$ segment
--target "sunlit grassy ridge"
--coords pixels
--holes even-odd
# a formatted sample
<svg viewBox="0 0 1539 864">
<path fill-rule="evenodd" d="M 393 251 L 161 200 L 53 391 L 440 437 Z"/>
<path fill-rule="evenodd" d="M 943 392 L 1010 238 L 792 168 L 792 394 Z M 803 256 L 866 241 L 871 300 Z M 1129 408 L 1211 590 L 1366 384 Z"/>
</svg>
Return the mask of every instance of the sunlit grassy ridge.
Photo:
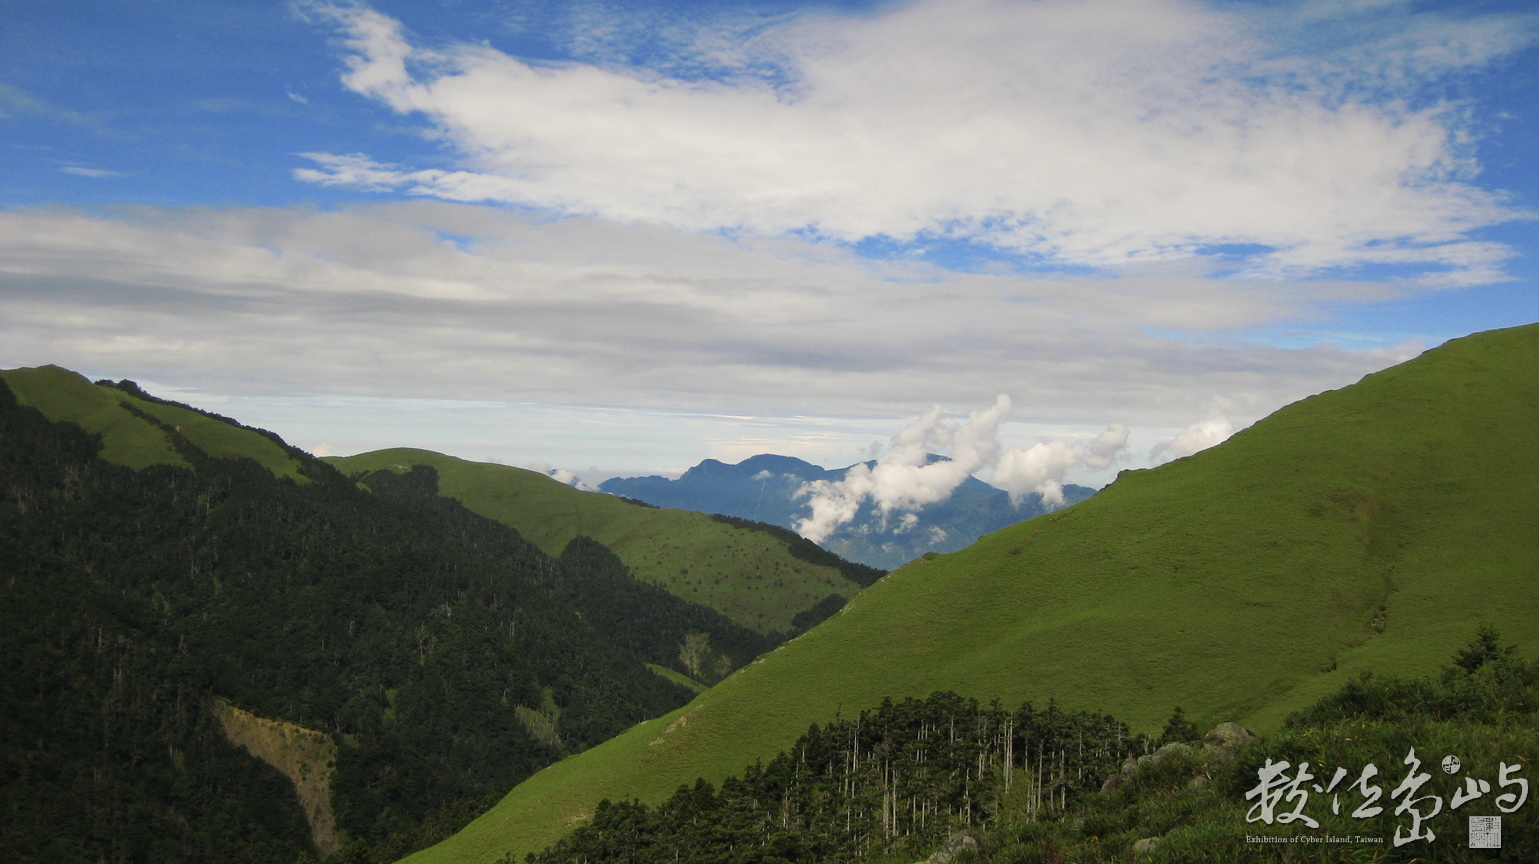
<svg viewBox="0 0 1539 864">
<path fill-rule="evenodd" d="M 299 471 L 299 464 L 273 440 L 253 430 L 185 408 L 139 397 L 115 388 L 95 384 L 78 374 L 53 365 L 0 371 L 20 402 L 40 409 L 50 420 L 72 422 L 103 436 L 103 459 L 137 469 L 158 463 L 190 467 L 176 452 L 166 431 L 123 406 L 127 405 L 162 422 L 210 455 L 218 458 L 243 457 L 254 459 L 278 476 L 308 482 Z"/>
<path fill-rule="evenodd" d="M 706 687 L 688 676 L 666 667 L 648 663 L 647 668 L 659 675 L 669 680 L 687 687 L 697 693 L 703 692 Z"/>
<path fill-rule="evenodd" d="M 71 422 L 103 436 L 102 459 L 136 469 L 155 464 L 170 464 L 188 468 L 186 461 L 176 454 L 164 432 L 149 422 L 122 410 L 118 391 L 95 385 L 79 374 L 52 365 L 0 371 L 20 403 L 38 408 L 51 420 Z"/>
<path fill-rule="evenodd" d="M 579 491 L 537 472 L 495 464 L 472 462 L 424 450 L 399 448 L 325 460 L 347 474 L 428 464 L 438 472 L 440 493 L 456 499 L 476 513 L 512 526 L 549 555 L 559 556 L 569 541 L 580 534 L 591 537 L 612 549 L 638 578 L 661 586 L 680 597 L 716 609 L 741 624 L 761 631 L 790 631 L 793 616 L 833 593 L 849 598 L 862 589 L 831 567 L 817 565 L 792 557 L 785 541 L 763 533 L 731 526 L 701 513 L 638 506 L 611 495 Z"/>
<path fill-rule="evenodd" d="M 1177 704 L 1202 726 L 1233 719 L 1262 732 L 1363 672 L 1416 675 L 1431 672 L 1484 620 L 1522 646 L 1539 644 L 1539 541 L 1539 325 L 1461 338 L 1354 385 L 1290 405 L 1217 447 L 1156 469 L 1128 473 L 1088 502 L 996 532 L 963 551 L 912 562 L 858 596 L 838 615 L 702 694 L 691 705 L 537 773 L 460 834 L 409 859 L 416 864 L 489 861 L 544 848 L 606 798 L 657 801 L 700 775 L 717 782 L 755 759 L 771 757 L 814 723 L 876 705 L 884 696 L 921 696 L 942 689 L 1009 704 L 1054 698 L 1067 707 L 1107 711 L 1152 732 Z"/>
</svg>

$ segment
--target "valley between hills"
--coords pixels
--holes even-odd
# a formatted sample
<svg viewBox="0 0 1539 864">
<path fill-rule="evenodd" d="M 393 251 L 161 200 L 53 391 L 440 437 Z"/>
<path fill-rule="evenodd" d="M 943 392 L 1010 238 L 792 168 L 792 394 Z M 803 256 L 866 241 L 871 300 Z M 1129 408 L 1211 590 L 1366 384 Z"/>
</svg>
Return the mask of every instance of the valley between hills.
<svg viewBox="0 0 1539 864">
<path fill-rule="evenodd" d="M 1215 447 L 1153 469 L 1129 472 L 1081 501 L 1012 521 L 960 548 L 924 552 L 889 568 L 874 554 L 901 554 L 901 546 L 819 548 L 786 530 L 784 514 L 719 510 L 725 517 L 643 504 L 652 493 L 682 494 L 656 482 L 615 486 L 626 497 L 579 491 L 530 471 L 399 449 L 321 460 L 275 434 L 150 395 L 131 382 L 93 382 L 54 366 L 0 371 L 0 458 L 4 460 L 4 856 L 9 861 L 520 862 L 539 861 L 1531 860 L 1539 851 L 1531 802 L 1504 811 L 1502 859 L 1461 844 L 1453 814 L 1438 823 L 1441 836 L 1381 847 L 1287 848 L 1245 842 L 1248 788 L 1264 758 L 1384 768 L 1386 793 L 1409 746 L 1429 759 L 1462 752 L 1471 778 L 1531 764 L 1539 683 L 1539 324 L 1463 337 L 1356 383 L 1291 404 Z M 1321 829 L 1393 836 L 1406 818 L 1390 809 L 1370 822 L 1325 812 Z"/>
</svg>

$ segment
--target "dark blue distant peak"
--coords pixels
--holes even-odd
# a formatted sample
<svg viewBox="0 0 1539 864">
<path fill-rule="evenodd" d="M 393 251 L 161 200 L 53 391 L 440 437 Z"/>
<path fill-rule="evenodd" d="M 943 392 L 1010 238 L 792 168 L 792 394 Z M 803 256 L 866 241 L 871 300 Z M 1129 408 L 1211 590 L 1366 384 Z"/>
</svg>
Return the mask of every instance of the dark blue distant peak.
<svg viewBox="0 0 1539 864">
<path fill-rule="evenodd" d="M 933 464 L 937 462 L 947 462 L 952 461 L 951 457 L 934 453 L 928 453 L 926 456 L 926 464 Z M 878 463 L 878 460 L 867 460 L 864 464 L 869 468 L 875 468 Z M 840 469 L 840 471 L 847 471 L 847 469 Z"/>
<path fill-rule="evenodd" d="M 730 465 L 714 459 L 707 459 L 685 472 L 679 479 L 679 483 L 717 481 L 727 479 L 751 479 L 762 472 L 767 471 L 774 475 L 788 475 L 803 479 L 818 479 L 828 473 L 824 468 L 797 458 L 770 454 L 759 454 L 734 465 Z"/>
</svg>

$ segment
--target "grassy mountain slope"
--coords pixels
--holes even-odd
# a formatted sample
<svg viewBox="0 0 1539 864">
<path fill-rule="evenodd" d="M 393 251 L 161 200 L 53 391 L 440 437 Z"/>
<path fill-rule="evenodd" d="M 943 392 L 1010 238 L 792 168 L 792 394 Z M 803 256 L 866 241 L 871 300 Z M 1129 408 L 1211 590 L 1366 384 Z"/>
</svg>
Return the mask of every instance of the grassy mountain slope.
<svg viewBox="0 0 1539 864">
<path fill-rule="evenodd" d="M 728 525 L 700 513 L 645 507 L 608 495 L 578 491 L 537 472 L 493 464 L 472 462 L 424 450 L 399 448 L 325 460 L 347 474 L 422 464 L 437 469 L 441 494 L 454 498 L 473 511 L 513 527 L 548 554 L 559 555 L 573 536 L 588 535 L 612 549 L 639 579 L 656 584 L 685 599 L 714 608 L 740 624 L 763 632 L 791 630 L 793 617 L 830 594 L 852 597 L 861 589 L 833 567 L 814 564 L 793 556 L 786 541 L 761 532 Z"/>
<path fill-rule="evenodd" d="M 1202 726 L 1235 719 L 1261 732 L 1364 672 L 1412 675 L 1433 672 L 1482 620 L 1523 646 L 1539 643 L 1539 532 L 1539 325 L 1462 338 L 1349 387 L 1291 404 L 1220 446 L 1156 469 L 1126 473 L 1098 495 L 1071 508 L 1004 529 L 959 552 L 912 561 L 854 599 L 840 614 L 717 685 L 686 707 L 537 773 L 458 835 L 409 859 L 413 864 L 489 861 L 542 848 L 585 818 L 601 798 L 659 800 L 696 776 L 719 780 L 785 747 L 812 723 L 873 706 L 884 696 L 922 696 L 940 688 L 1007 703 L 1056 698 L 1067 708 L 1108 711 L 1150 731 L 1179 704 Z"/>
<path fill-rule="evenodd" d="M 52 421 L 74 423 L 103 437 L 102 459 L 137 470 L 157 463 L 189 467 L 175 451 L 166 435 L 153 424 L 122 409 L 118 391 L 95 385 L 79 374 L 52 365 L 0 371 L 21 404 L 38 408 Z"/>
<path fill-rule="evenodd" d="M 175 429 L 203 451 L 217 458 L 241 456 L 256 460 L 276 476 L 308 482 L 299 469 L 301 464 L 275 441 L 255 430 L 181 406 L 121 389 L 93 383 L 77 373 L 52 365 L 0 371 L 21 404 L 39 408 L 50 420 L 70 422 L 103 436 L 102 459 L 136 469 L 158 464 L 188 467 L 187 461 L 177 454 L 165 431 L 134 412 L 144 413 Z"/>
</svg>

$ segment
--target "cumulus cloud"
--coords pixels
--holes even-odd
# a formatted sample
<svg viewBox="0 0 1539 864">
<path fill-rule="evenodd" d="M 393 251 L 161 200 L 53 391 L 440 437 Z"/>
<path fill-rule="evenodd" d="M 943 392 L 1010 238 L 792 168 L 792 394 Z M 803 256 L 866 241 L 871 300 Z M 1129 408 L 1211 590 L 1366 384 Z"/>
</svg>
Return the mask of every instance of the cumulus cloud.
<svg viewBox="0 0 1539 864">
<path fill-rule="evenodd" d="M 1088 446 L 1053 440 L 1039 442 L 1026 449 L 1003 450 L 998 439 L 999 427 L 1013 409 L 1012 399 L 1001 393 L 990 408 L 972 412 L 964 423 L 948 419 L 938 406 L 902 430 L 874 465 L 856 464 L 838 481 L 819 480 L 804 484 L 798 494 L 808 499 L 809 515 L 797 522 L 796 531 L 814 542 L 822 542 L 840 526 L 853 520 L 868 499 L 884 517 L 900 512 L 897 531 L 911 530 L 918 522 L 912 511 L 947 499 L 958 486 L 982 469 L 993 467 L 991 483 L 1008 491 L 1017 504 L 1028 492 L 1038 492 L 1047 506 L 1063 506 L 1062 483 L 1067 470 L 1095 459 L 1107 465 L 1126 448 L 1128 428 L 1120 423 L 1112 425 Z M 931 461 L 930 454 L 949 450 L 951 458 Z"/>
<path fill-rule="evenodd" d="M 546 463 L 532 463 L 526 466 L 530 470 L 541 473 L 563 484 L 584 491 L 597 491 L 596 488 L 587 483 L 577 474 L 567 469 L 554 467 Z"/>
<path fill-rule="evenodd" d="M 1063 480 L 1070 469 L 1080 466 L 1102 470 L 1127 457 L 1129 427 L 1120 423 L 1112 423 L 1087 444 L 1054 440 L 1041 441 L 1026 449 L 1011 449 L 1000 458 L 990 478 L 992 484 L 1008 491 L 1014 501 L 1018 502 L 1027 494 L 1036 492 L 1047 507 L 1058 507 L 1064 505 Z"/>
<path fill-rule="evenodd" d="M 1084 460 L 1085 448 L 1058 441 L 1043 441 L 1024 449 L 1013 449 L 1004 455 L 991 478 L 992 483 L 1009 492 L 1013 500 L 1019 501 L 1026 493 L 1034 491 L 1042 496 L 1043 503 L 1049 506 L 1061 506 L 1064 502 L 1062 487 L 1064 477 L 1068 470 Z"/>
<path fill-rule="evenodd" d="M 1272 277 L 1371 263 L 1404 264 L 1466 282 L 1497 278 L 1506 247 L 1467 239 L 1470 231 L 1514 216 L 1498 195 L 1469 183 L 1476 172 L 1466 115 L 1423 95 L 1429 83 L 1488 64 L 1534 42 L 1533 17 L 1381 15 L 1368 27 L 1351 4 L 1309 3 L 1303 15 L 1175 0 L 1131 4 L 1117 0 L 921 0 L 866 14 L 808 13 L 734 31 L 702 25 L 696 40 L 675 41 L 671 55 L 644 68 L 594 50 L 595 62 L 539 63 L 518 59 L 484 44 L 416 45 L 398 21 L 360 4 L 312 6 L 342 34 L 345 86 L 405 116 L 420 117 L 461 155 L 449 168 L 387 165 L 362 154 L 307 153 L 317 166 L 296 172 L 307 181 L 475 202 L 492 201 L 698 230 L 808 231 L 825 238 L 964 238 L 1070 263 L 1109 266 L 1254 246 L 1240 269 Z"/>
<path fill-rule="evenodd" d="M 798 522 L 797 532 L 818 543 L 839 526 L 852 520 L 865 500 L 870 499 L 884 516 L 896 510 L 911 510 L 946 499 L 954 489 L 975 472 L 996 460 L 999 447 L 997 436 L 999 424 L 1012 410 L 1010 397 L 1000 394 L 990 408 L 973 412 L 964 424 L 946 420 L 943 410 L 938 406 L 903 429 L 892 441 L 888 450 L 872 467 L 863 462 L 853 465 L 839 481 L 818 480 L 804 484 L 798 494 L 809 499 L 810 515 Z M 950 449 L 951 459 L 930 461 L 930 453 Z"/>
<path fill-rule="evenodd" d="M 1087 466 L 1096 469 L 1107 469 L 1120 457 L 1126 456 L 1130 431 L 1126 425 L 1115 423 L 1110 425 L 1093 440 L 1088 447 L 1085 462 Z"/>
<path fill-rule="evenodd" d="M 1215 410 L 1205 419 L 1193 424 L 1170 440 L 1155 445 L 1151 450 L 1151 459 L 1158 461 L 1186 457 L 1223 442 L 1233 434 L 1234 428 L 1230 420 Z"/>
</svg>

